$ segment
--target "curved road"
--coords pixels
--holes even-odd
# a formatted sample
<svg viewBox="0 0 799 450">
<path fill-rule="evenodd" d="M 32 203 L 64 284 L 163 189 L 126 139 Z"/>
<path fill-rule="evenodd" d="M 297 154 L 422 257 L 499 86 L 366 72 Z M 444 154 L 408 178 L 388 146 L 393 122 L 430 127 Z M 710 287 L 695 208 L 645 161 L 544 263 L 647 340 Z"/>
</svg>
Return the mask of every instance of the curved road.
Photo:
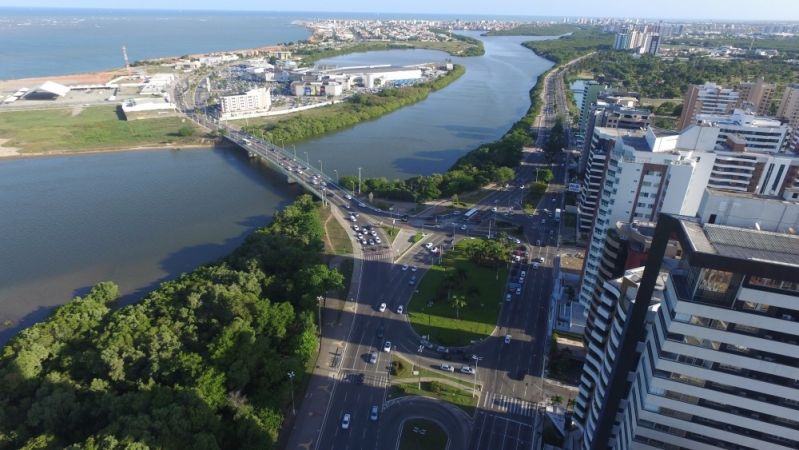
<svg viewBox="0 0 799 450">
<path fill-rule="evenodd" d="M 380 420 L 380 429 L 377 442 L 378 448 L 388 450 L 398 448 L 403 424 L 409 419 L 426 419 L 438 423 L 447 434 L 449 439 L 447 448 L 452 450 L 467 449 L 472 422 L 470 417 L 462 410 L 448 403 L 423 397 L 403 397 L 387 404 Z"/>
</svg>

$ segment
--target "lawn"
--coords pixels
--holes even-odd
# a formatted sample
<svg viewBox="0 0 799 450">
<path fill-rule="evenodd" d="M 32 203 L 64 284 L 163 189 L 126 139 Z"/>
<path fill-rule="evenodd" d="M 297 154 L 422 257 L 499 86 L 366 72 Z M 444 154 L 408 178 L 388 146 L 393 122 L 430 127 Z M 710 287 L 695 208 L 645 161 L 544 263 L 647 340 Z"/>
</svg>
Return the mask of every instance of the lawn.
<svg viewBox="0 0 799 450">
<path fill-rule="evenodd" d="M 389 243 L 393 244 L 400 230 L 400 228 L 395 226 L 391 226 L 383 225 L 382 228 L 385 233 L 388 237 Z"/>
<path fill-rule="evenodd" d="M 332 214 L 329 208 L 319 206 L 320 219 L 324 225 L 326 235 L 325 244 L 325 250 L 328 254 L 345 255 L 352 255 L 352 245 L 346 230 L 341 225 L 338 221 L 331 217 Z"/>
<path fill-rule="evenodd" d="M 473 396 L 472 390 L 467 388 L 461 389 L 441 383 L 431 381 L 421 383 L 421 388 L 420 390 L 417 383 L 409 383 L 391 386 L 388 394 L 389 398 L 395 398 L 412 395 L 431 397 L 454 404 L 462 409 L 470 415 L 473 415 L 479 398 Z"/>
<path fill-rule="evenodd" d="M 436 378 L 444 378 L 462 385 L 464 389 L 472 390 L 474 383 L 452 376 L 448 376 L 448 374 L 442 371 L 416 365 L 393 354 L 391 363 L 392 369 L 392 376 L 396 379 L 406 379 L 419 377 Z M 447 362 L 457 368 L 467 363 L 457 363 Z M 413 374 L 414 370 L 418 371 L 418 375 Z"/>
<path fill-rule="evenodd" d="M 194 136 L 180 136 L 177 131 L 184 126 L 194 126 L 180 117 L 172 117 L 131 121 L 119 120 L 115 105 L 86 107 L 74 115 L 72 109 L 0 112 L 0 135 L 10 140 L 4 146 L 19 148 L 21 153 L 33 153 L 53 151 L 61 151 L 76 152 L 90 150 L 134 147 L 139 146 L 156 146 L 168 144 L 197 144 L 204 138 L 196 129 Z"/>
<path fill-rule="evenodd" d="M 538 205 L 545 192 L 546 192 L 547 184 L 542 182 L 536 182 L 529 185 L 528 193 L 526 195 L 523 204 L 524 211 L 530 213 L 534 212 Z"/>
<path fill-rule="evenodd" d="M 448 442 L 448 437 L 445 431 L 437 424 L 431 421 L 423 419 L 412 419 L 405 422 L 403 428 L 400 440 L 399 450 L 446 450 Z"/>
<path fill-rule="evenodd" d="M 503 300 L 504 287 L 507 275 L 507 269 L 504 265 L 498 269 L 479 266 L 467 258 L 463 251 L 467 247 L 478 240 L 462 240 L 453 251 L 445 252 L 443 266 L 432 266 L 421 280 L 416 294 L 412 298 L 408 307 L 408 316 L 416 332 L 421 335 L 428 335 L 431 341 L 450 346 L 461 346 L 490 335 L 495 327 Z M 458 285 L 451 293 L 465 296 L 467 305 L 459 310 L 459 318 L 456 317 L 456 310 L 449 303 L 447 299 L 448 294 L 445 281 L 446 273 L 450 272 L 457 273 L 459 268 L 463 276 Z"/>
</svg>

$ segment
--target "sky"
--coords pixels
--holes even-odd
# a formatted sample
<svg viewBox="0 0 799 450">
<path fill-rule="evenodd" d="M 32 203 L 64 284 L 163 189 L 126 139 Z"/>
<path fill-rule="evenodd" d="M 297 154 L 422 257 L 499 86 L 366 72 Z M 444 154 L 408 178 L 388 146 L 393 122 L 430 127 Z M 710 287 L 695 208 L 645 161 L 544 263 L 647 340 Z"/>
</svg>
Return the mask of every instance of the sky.
<svg viewBox="0 0 799 450">
<path fill-rule="evenodd" d="M 372 1 L 338 0 L 303 0 L 299 2 L 284 2 L 257 0 L 113 0 L 113 8 L 146 9 L 255 10 L 272 11 L 394 13 L 473 15 L 551 16 L 588 17 L 637 17 L 670 19 L 761 20 L 799 21 L 799 0 L 768 0 L 762 1 L 740 0 L 584 0 L 433 0 Z M 37 7 L 110 8 L 109 0 L 0 0 L 0 7 Z"/>
</svg>

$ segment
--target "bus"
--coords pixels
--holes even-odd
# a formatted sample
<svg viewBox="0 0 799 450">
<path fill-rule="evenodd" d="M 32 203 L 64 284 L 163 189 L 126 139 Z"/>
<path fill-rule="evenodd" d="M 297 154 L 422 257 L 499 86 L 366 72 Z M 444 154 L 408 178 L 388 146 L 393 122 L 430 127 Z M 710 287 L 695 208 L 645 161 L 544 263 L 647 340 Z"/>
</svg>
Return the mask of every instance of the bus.
<svg viewBox="0 0 799 450">
<path fill-rule="evenodd" d="M 478 211 L 478 209 L 477 208 L 473 208 L 464 213 L 464 219 L 468 220 L 472 218 Z"/>
</svg>

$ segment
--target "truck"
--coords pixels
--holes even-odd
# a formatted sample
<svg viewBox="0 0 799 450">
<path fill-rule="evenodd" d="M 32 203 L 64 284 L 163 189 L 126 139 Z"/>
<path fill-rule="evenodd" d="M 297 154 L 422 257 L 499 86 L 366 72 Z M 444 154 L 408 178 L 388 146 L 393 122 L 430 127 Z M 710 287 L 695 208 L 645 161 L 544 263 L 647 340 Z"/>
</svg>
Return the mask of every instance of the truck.
<svg viewBox="0 0 799 450">
<path fill-rule="evenodd" d="M 556 208 L 554 214 L 554 218 L 556 222 L 559 222 L 561 218 L 561 210 L 560 208 Z"/>
</svg>

